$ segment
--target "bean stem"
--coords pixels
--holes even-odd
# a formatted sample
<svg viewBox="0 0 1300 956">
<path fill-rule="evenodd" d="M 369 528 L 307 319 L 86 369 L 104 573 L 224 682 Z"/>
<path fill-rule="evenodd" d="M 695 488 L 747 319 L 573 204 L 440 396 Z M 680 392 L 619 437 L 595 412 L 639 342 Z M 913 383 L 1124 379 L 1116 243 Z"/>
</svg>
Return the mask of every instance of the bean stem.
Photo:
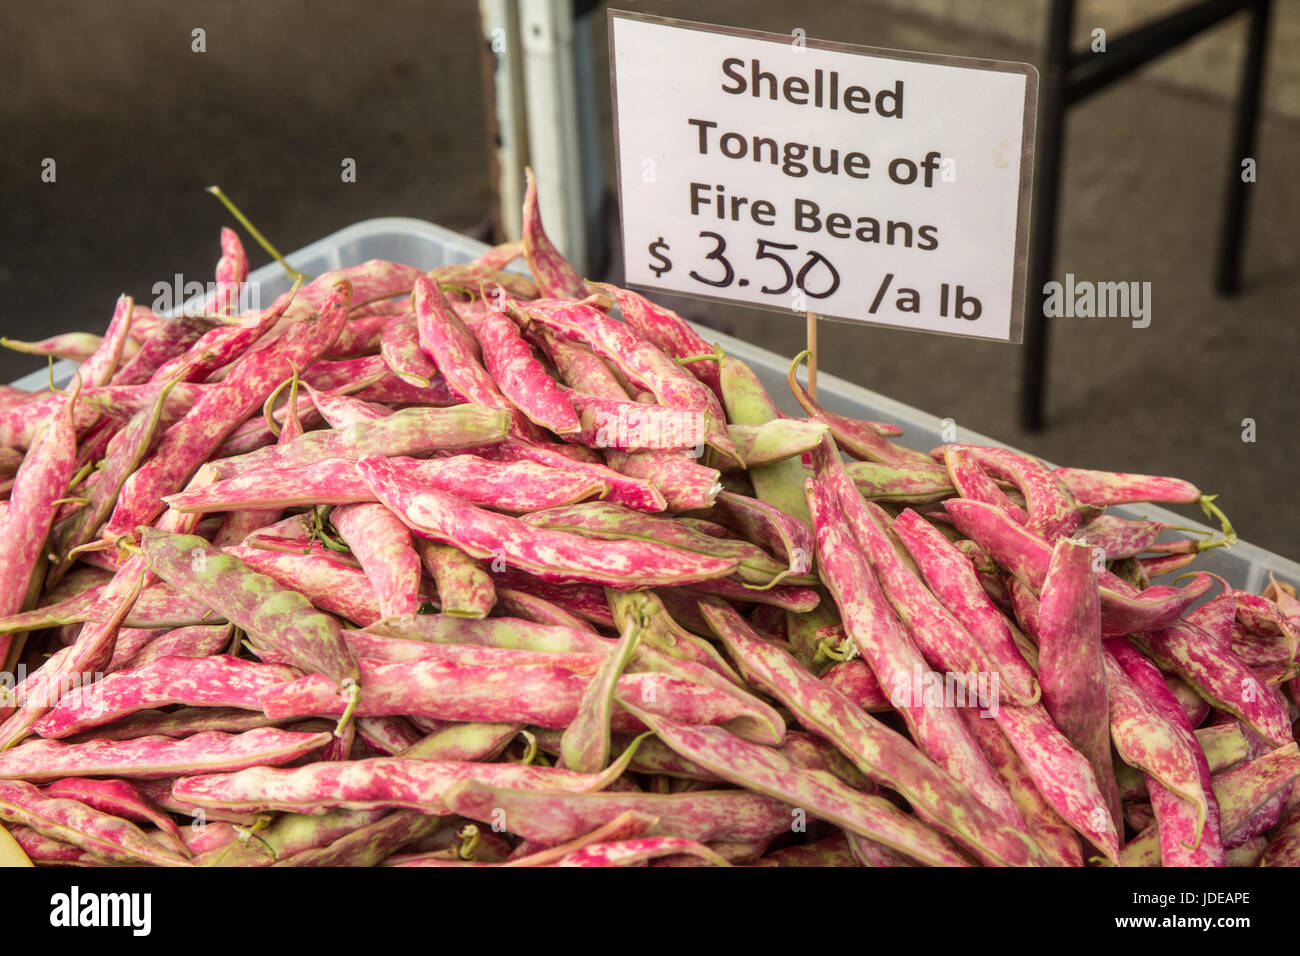
<svg viewBox="0 0 1300 956">
<path fill-rule="evenodd" d="M 281 266 L 290 278 L 300 282 L 307 278 L 302 272 L 291 267 L 281 254 L 244 214 L 224 193 L 219 187 L 214 185 L 207 188 L 207 192 L 215 196 L 247 231 Z"/>
</svg>

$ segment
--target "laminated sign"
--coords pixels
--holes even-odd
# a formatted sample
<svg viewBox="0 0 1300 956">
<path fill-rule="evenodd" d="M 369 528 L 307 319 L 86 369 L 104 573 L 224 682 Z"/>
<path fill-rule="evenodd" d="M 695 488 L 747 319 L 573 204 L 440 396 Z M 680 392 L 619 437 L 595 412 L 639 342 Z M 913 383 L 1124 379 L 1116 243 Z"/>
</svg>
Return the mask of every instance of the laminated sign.
<svg viewBox="0 0 1300 956">
<path fill-rule="evenodd" d="M 856 322 L 1015 342 L 1021 339 L 1037 74 L 1029 64 L 939 56 L 821 42 L 802 37 L 724 28 L 611 11 L 610 27 L 623 237 L 629 285 Z"/>
</svg>

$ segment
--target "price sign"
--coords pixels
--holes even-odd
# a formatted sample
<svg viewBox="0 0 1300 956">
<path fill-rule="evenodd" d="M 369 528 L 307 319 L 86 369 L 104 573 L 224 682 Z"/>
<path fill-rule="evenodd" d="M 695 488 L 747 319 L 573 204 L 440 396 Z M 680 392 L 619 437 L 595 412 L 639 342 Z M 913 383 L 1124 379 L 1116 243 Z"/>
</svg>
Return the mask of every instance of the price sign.
<svg viewBox="0 0 1300 956">
<path fill-rule="evenodd" d="M 1029 64 L 935 56 L 814 41 L 800 35 L 768 34 L 611 11 L 610 28 L 621 208 L 627 279 L 630 285 L 864 323 L 1016 342 L 1021 338 L 1037 73 Z"/>
</svg>

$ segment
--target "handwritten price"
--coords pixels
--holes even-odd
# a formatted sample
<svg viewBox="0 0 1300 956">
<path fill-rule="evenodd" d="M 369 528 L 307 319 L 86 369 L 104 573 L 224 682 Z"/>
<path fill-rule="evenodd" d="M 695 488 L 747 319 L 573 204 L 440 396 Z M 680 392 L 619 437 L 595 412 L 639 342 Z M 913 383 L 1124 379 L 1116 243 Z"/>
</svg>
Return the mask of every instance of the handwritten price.
<svg viewBox="0 0 1300 956">
<path fill-rule="evenodd" d="M 771 260 L 779 270 L 780 284 L 760 286 L 761 293 L 781 296 L 796 287 L 811 299 L 824 299 L 835 293 L 840 284 L 840 275 L 832 263 L 822 254 L 813 250 L 805 251 L 806 260 L 797 272 L 780 252 L 797 252 L 798 245 L 758 239 L 753 260 Z M 726 254 L 726 240 L 722 235 L 708 230 L 699 232 L 698 238 L 712 241 L 713 248 L 703 254 L 704 261 L 717 264 L 709 270 L 713 275 L 704 275 L 694 269 L 687 274 L 697 282 L 716 288 L 727 288 L 734 283 L 741 288 L 751 283 L 747 277 L 737 278 L 735 268 Z M 649 267 L 657 279 L 674 268 L 668 254 L 672 248 L 662 235 L 648 245 Z"/>
</svg>

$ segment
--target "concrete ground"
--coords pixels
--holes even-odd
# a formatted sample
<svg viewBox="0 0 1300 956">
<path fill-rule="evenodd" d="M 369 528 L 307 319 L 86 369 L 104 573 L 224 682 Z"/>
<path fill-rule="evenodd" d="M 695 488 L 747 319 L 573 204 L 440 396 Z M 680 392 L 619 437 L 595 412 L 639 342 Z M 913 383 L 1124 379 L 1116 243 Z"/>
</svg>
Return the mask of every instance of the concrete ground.
<svg viewBox="0 0 1300 956">
<path fill-rule="evenodd" d="M 0 159 L 0 334 L 30 339 L 73 328 L 102 329 L 119 291 L 150 302 L 152 285 L 175 275 L 209 278 L 225 213 L 202 188 L 218 182 L 283 250 L 292 250 L 354 221 L 384 215 L 411 215 L 470 232 L 486 220 L 490 203 L 476 6 L 473 2 L 301 0 L 182 0 L 175 2 L 65 0 L 10 10 L 0 41 L 0 116 L 7 142 Z M 1151 281 L 1154 315 L 1149 328 L 1135 329 L 1123 320 L 1060 319 L 1052 329 L 1050 429 L 1027 435 L 1015 423 L 1020 353 L 1017 347 L 824 322 L 820 335 L 823 369 L 1056 461 L 1086 467 L 1178 474 L 1216 493 L 1246 541 L 1300 559 L 1300 490 L 1295 373 L 1300 344 L 1300 184 L 1293 172 L 1300 154 L 1300 127 L 1290 106 L 1294 69 L 1286 67 L 1261 132 L 1242 295 L 1228 301 L 1212 295 L 1212 272 L 1232 110 L 1215 85 L 1189 81 L 1186 68 L 1163 66 L 1087 102 L 1070 116 L 1058 273 L 1099 280 Z M 737 0 L 625 3 L 648 12 L 845 41 L 957 54 L 1034 60 L 1036 53 L 1023 31 L 969 18 L 936 18 L 944 3 L 864 0 L 802 4 L 794 20 L 786 4 Z M 786 355 L 802 348 L 802 320 L 775 313 L 698 305 L 693 312 Z M 0 354 L 0 382 L 37 367 L 30 357 Z M 608 64 L 603 15 L 595 28 L 602 85 Z M 340 163 L 356 160 L 356 183 L 341 182 Z M 56 182 L 41 182 L 42 161 L 56 160 Z M 195 28 L 206 30 L 206 53 L 191 51 Z M 1289 45 L 1274 43 L 1274 62 L 1292 63 Z M 1241 440 L 1246 418 L 1255 421 L 1256 442 Z M 1213 42 L 1230 51 L 1235 24 Z M 1279 38 L 1296 36 L 1288 13 Z"/>
</svg>

